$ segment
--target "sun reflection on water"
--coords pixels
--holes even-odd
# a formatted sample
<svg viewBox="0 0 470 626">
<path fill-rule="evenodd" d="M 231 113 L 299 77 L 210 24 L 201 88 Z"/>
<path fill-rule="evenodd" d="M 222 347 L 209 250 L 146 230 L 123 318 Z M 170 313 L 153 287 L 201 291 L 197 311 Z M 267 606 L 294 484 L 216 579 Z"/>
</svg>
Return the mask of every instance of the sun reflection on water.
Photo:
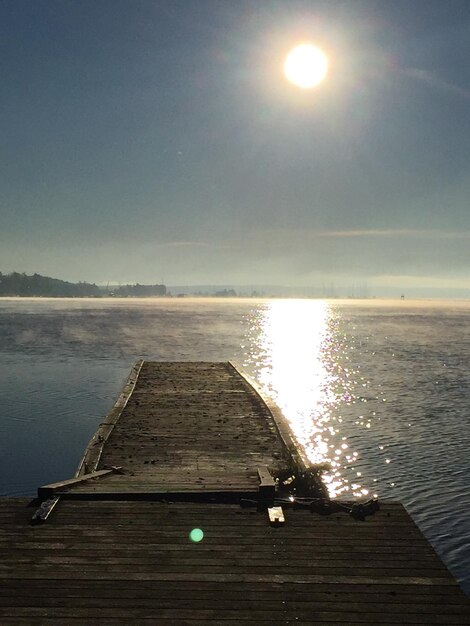
<svg viewBox="0 0 470 626">
<path fill-rule="evenodd" d="M 331 497 L 344 496 L 365 496 L 369 493 L 357 480 L 362 473 L 354 471 L 354 477 L 349 480 L 344 475 L 344 468 L 350 468 L 357 459 L 358 453 L 352 451 L 341 429 L 341 407 L 355 402 L 353 391 L 355 374 L 348 364 L 347 350 L 337 328 L 337 316 L 334 309 L 328 302 L 320 300 L 278 300 L 270 302 L 263 310 L 258 310 L 251 321 L 251 344 L 258 353 L 250 355 L 251 368 L 265 392 L 272 397 L 290 423 L 293 432 L 309 461 L 313 463 L 328 463 L 331 469 L 322 475 Z"/>
</svg>

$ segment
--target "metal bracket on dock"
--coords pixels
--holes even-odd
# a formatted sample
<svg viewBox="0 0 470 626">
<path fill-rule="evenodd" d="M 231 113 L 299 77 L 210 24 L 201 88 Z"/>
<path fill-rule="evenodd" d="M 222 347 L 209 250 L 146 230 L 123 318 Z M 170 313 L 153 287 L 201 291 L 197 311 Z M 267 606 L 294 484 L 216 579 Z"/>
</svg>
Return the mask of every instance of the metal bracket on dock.
<svg viewBox="0 0 470 626">
<path fill-rule="evenodd" d="M 43 523 L 47 520 L 53 509 L 59 501 L 59 496 L 56 496 L 44 501 L 43 501 L 33 515 L 31 520 L 31 524 L 39 524 Z"/>
</svg>

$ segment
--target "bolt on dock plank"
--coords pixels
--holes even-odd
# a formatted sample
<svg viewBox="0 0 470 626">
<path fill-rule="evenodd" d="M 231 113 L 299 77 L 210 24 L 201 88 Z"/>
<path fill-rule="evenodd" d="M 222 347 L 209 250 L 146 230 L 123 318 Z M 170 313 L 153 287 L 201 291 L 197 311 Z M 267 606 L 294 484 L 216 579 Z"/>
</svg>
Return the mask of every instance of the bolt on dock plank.
<svg viewBox="0 0 470 626">
<path fill-rule="evenodd" d="M 0 499 L 0 624 L 95 625 L 160 624 L 195 625 L 350 624 L 470 624 L 470 603 L 401 505 L 387 502 L 373 516 L 358 522 L 345 509 L 324 516 L 307 508 L 284 508 L 285 525 L 271 527 L 265 507 L 241 507 L 242 499 L 260 499 L 260 480 L 269 483 L 269 474 L 285 466 L 287 453 L 293 452 L 283 425 L 277 424 L 266 404 L 229 363 L 142 363 L 135 367 L 123 393 L 87 447 L 74 484 L 67 480 L 48 486 L 55 504 L 46 524 L 31 526 L 32 503 L 23 498 Z M 204 535 L 200 542 L 191 541 L 190 532 L 197 527 Z"/>
</svg>

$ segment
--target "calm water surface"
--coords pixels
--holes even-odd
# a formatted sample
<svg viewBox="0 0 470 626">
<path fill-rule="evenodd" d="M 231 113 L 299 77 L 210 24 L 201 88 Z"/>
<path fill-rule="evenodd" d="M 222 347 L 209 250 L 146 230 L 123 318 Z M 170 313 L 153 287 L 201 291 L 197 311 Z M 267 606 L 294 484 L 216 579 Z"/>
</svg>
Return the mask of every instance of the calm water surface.
<svg viewBox="0 0 470 626">
<path fill-rule="evenodd" d="M 160 360 L 232 360 L 246 369 L 282 407 L 307 455 L 314 462 L 328 461 L 332 468 L 325 478 L 332 496 L 352 498 L 373 495 L 402 502 L 465 589 L 470 594 L 470 456 L 467 449 L 470 438 L 470 302 L 411 302 L 284 300 L 93 300 L 1 299 L 0 304 L 0 393 L 2 399 L 0 417 L 0 495 L 33 495 L 38 485 L 72 476 L 90 436 L 114 402 L 134 362 L 140 358 Z"/>
</svg>

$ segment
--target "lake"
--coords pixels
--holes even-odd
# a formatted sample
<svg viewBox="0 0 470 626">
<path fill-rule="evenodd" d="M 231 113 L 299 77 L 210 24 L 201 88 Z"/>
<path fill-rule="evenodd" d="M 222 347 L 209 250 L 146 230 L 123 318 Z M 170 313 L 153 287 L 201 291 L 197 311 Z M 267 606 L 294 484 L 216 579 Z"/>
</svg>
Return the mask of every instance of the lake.
<svg viewBox="0 0 470 626">
<path fill-rule="evenodd" d="M 329 461 L 332 468 L 325 478 L 332 497 L 394 499 L 402 502 L 466 592 L 470 594 L 470 454 L 470 303 L 466 301 L 411 302 L 405 301 L 202 299 L 4 299 L 0 299 L 0 392 L 2 400 L 0 419 L 0 495 L 34 495 L 38 486 L 72 476 L 89 439 L 114 402 L 134 362 L 140 358 L 158 360 L 230 360 L 246 369 L 281 407 L 311 462 Z"/>
</svg>

